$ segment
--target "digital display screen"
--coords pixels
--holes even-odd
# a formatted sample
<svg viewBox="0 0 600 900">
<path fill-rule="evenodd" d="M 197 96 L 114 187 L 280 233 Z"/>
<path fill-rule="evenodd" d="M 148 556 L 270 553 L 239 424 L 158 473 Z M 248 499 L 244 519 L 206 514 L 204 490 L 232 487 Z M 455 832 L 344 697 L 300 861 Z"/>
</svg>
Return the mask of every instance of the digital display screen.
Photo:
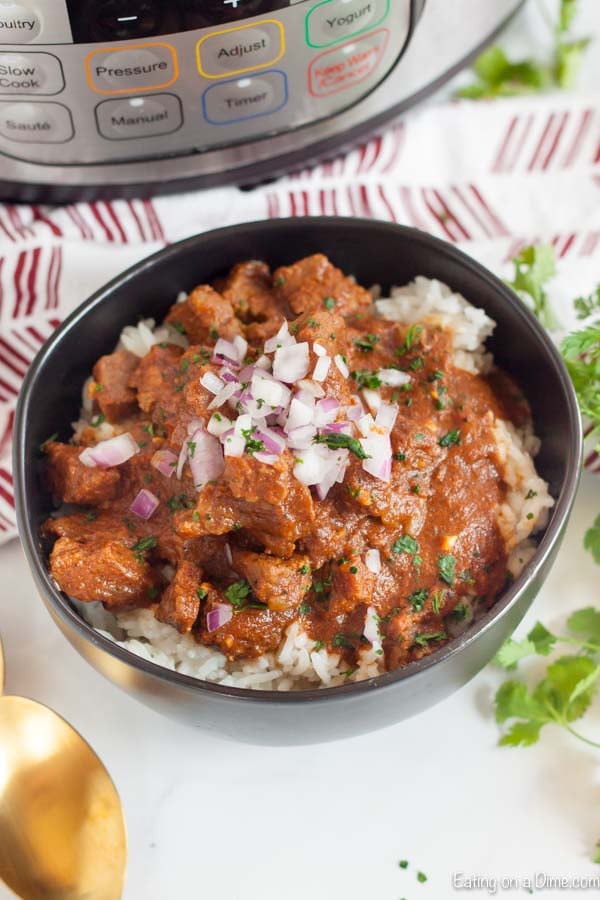
<svg viewBox="0 0 600 900">
<path fill-rule="evenodd" d="M 67 0 L 74 43 L 106 42 L 148 38 L 166 34 L 194 30 L 237 21 L 275 11 L 291 5 L 292 0 Z"/>
</svg>

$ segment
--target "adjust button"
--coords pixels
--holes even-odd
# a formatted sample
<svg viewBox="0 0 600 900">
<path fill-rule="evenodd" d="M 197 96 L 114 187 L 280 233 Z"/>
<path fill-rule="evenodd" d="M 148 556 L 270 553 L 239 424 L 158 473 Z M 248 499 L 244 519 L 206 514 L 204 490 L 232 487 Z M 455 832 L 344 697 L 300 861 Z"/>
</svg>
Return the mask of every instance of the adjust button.
<svg viewBox="0 0 600 900">
<path fill-rule="evenodd" d="M 86 57 L 86 68 L 89 85 L 95 92 L 103 94 L 118 94 L 153 90 L 169 87 L 179 78 L 177 58 L 174 48 L 165 43 L 147 43 L 141 45 L 95 50 Z"/>
<path fill-rule="evenodd" d="M 96 117 L 98 129 L 101 135 L 110 140 L 121 140 L 145 138 L 168 134 L 177 131 L 183 123 L 182 105 L 178 97 L 171 94 L 157 94 L 150 97 L 136 97 L 124 99 L 103 101 L 96 107 Z"/>
<path fill-rule="evenodd" d="M 326 47 L 360 34 L 369 29 L 377 26 L 385 19 L 389 12 L 390 0 L 324 0 L 309 11 L 306 18 L 306 39 L 308 44 L 313 47 Z"/>
<path fill-rule="evenodd" d="M 0 103 L 0 136 L 16 142 L 29 143 L 64 143 L 70 140 L 74 134 L 73 123 L 69 110 L 61 104 L 55 103 L 39 103 L 19 101 Z"/>
<path fill-rule="evenodd" d="M 12 52 L 2 51 L 0 55 L 0 94 L 30 94 L 51 95 L 59 93 L 64 89 L 65 85 L 61 63 L 56 57 L 48 53 L 40 52 Z"/>
<path fill-rule="evenodd" d="M 0 1 L 0 44 L 24 44 L 34 41 L 40 34 L 42 25 L 40 15 L 23 5 L 11 2 Z"/>
<path fill-rule="evenodd" d="M 200 73 L 207 78 L 221 78 L 231 75 L 241 74 L 270 66 L 277 62 L 285 52 L 284 28 L 278 20 L 264 20 L 253 24 L 214 32 L 200 40 L 197 45 L 197 62 Z"/>
<path fill-rule="evenodd" d="M 204 115 L 207 121 L 216 125 L 224 125 L 269 115 L 281 109 L 287 102 L 288 97 L 287 78 L 283 72 L 276 70 L 253 76 L 247 76 L 239 79 L 222 82 L 209 87 L 204 93 L 202 99 Z"/>
</svg>

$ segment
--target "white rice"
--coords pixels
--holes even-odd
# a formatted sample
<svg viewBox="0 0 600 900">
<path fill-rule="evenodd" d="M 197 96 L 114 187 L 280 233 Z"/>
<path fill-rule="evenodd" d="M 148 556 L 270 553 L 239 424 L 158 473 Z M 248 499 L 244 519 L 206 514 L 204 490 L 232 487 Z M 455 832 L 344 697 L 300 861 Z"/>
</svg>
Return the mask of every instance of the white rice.
<svg viewBox="0 0 600 900">
<path fill-rule="evenodd" d="M 170 626 L 157 621 L 151 610 L 144 609 L 112 614 L 99 603 L 74 602 L 84 619 L 99 631 L 135 654 L 172 670 L 203 680 L 241 688 L 285 691 L 310 687 L 332 687 L 377 676 L 385 670 L 383 654 L 377 644 L 361 649 L 357 669 L 349 670 L 339 654 L 316 648 L 316 644 L 296 622 L 290 625 L 278 649 L 255 660 L 230 661 L 217 649 L 199 644 L 189 635 L 182 635 Z M 532 536 L 544 528 L 554 502 L 548 491 L 548 485 L 537 474 L 533 459 L 540 446 L 531 425 L 518 429 L 510 422 L 497 419 L 493 428 L 498 444 L 497 459 L 507 486 L 506 500 L 498 508 L 498 524 L 506 544 L 509 572 L 515 577 L 523 570 L 535 552 L 536 545 Z M 485 351 L 484 343 L 496 324 L 480 309 L 439 281 L 418 277 L 408 285 L 391 289 L 389 298 L 375 299 L 376 310 L 382 317 L 407 324 L 419 323 L 439 326 L 452 332 L 455 366 L 473 373 L 485 373 L 493 366 L 492 356 Z M 169 326 L 155 327 L 155 320 L 149 319 L 124 329 L 117 347 L 127 349 L 141 357 L 156 343 L 167 341 L 187 347 L 187 339 Z M 77 432 L 90 425 L 91 408 L 85 399 L 82 417 L 74 426 Z M 470 608 L 466 621 L 448 628 L 454 634 L 468 626 L 475 613 Z M 97 432 L 100 439 L 113 433 L 113 427 L 104 423 Z M 369 607 L 366 618 L 375 612 Z M 376 287 L 372 295 L 379 297 Z"/>
</svg>

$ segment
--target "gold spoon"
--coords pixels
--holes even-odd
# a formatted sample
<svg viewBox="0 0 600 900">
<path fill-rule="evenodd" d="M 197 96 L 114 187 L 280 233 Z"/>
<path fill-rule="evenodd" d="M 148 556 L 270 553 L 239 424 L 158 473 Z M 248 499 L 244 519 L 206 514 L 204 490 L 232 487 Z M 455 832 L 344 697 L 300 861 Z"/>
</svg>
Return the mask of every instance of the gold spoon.
<svg viewBox="0 0 600 900">
<path fill-rule="evenodd" d="M 115 787 L 103 764 L 85 740 L 62 718 L 40 703 L 21 697 L 1 696 L 4 682 L 4 660 L 0 641 L 0 878 L 23 900 L 119 900 L 122 894 L 127 852 L 127 840 L 121 803 Z"/>
</svg>

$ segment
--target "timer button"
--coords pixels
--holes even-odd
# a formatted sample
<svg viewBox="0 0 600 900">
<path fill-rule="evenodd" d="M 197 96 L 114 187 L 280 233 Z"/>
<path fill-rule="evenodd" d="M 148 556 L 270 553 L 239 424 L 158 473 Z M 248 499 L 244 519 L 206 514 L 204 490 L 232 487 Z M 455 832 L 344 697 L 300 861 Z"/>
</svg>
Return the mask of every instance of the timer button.
<svg viewBox="0 0 600 900">
<path fill-rule="evenodd" d="M 161 43 L 147 43 L 141 45 L 95 50 L 86 57 L 86 67 L 88 82 L 93 91 L 103 94 L 116 94 L 154 90 L 171 86 L 178 78 L 178 65 L 175 51 L 170 45 Z"/>
<path fill-rule="evenodd" d="M 287 103 L 288 95 L 287 76 L 278 70 L 218 83 L 210 87 L 205 91 L 202 99 L 204 115 L 207 121 L 215 125 L 224 125 L 269 115 L 281 109 Z"/>
<path fill-rule="evenodd" d="M 75 135 L 70 111 L 60 103 L 40 103 L 16 101 L 0 103 L 0 136 L 15 142 L 26 143 L 65 143 Z"/>
<path fill-rule="evenodd" d="M 39 14 L 23 5 L 4 0 L 0 0 L 0 44 L 24 44 L 32 42 L 40 35 L 42 24 Z"/>
<path fill-rule="evenodd" d="M 30 94 L 53 95 L 61 92 L 65 86 L 62 68 L 59 60 L 51 54 L 43 52 L 13 52 L 1 51 L 0 56 L 0 94 Z"/>
<path fill-rule="evenodd" d="M 217 31 L 201 39 L 197 45 L 197 61 L 200 74 L 207 78 L 217 78 L 246 73 L 273 65 L 282 57 L 285 51 L 284 28 L 278 20 L 264 20 L 256 23 Z"/>
</svg>

